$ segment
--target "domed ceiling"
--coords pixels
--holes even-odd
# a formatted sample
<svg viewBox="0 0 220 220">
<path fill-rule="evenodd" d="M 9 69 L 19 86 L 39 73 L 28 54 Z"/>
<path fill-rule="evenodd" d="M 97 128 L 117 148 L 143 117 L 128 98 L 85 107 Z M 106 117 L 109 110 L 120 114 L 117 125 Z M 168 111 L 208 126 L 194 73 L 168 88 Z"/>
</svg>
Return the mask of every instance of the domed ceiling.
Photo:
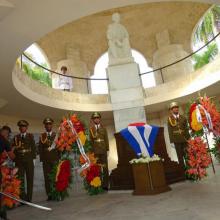
<svg viewBox="0 0 220 220">
<path fill-rule="evenodd" d="M 79 50 L 81 60 L 86 64 L 89 71 L 93 72 L 96 61 L 103 53 L 107 51 L 107 46 L 106 33 L 107 27 L 111 22 L 111 14 L 118 11 L 121 15 L 121 22 L 127 29 L 130 35 L 130 42 L 132 47 L 142 53 L 145 57 L 151 66 L 153 53 L 157 50 L 156 34 L 167 29 L 169 32 L 171 43 L 178 44 L 182 44 L 184 48 L 187 52 L 191 52 L 191 36 L 194 29 L 199 20 L 210 6 L 209 4 L 186 2 L 165 2 L 161 3 L 150 3 L 110 10 L 88 16 L 67 24 L 48 34 L 42 38 L 37 42 L 47 56 L 53 70 L 57 68 L 57 62 L 66 58 L 66 52 L 68 47 L 70 46 Z"/>
</svg>

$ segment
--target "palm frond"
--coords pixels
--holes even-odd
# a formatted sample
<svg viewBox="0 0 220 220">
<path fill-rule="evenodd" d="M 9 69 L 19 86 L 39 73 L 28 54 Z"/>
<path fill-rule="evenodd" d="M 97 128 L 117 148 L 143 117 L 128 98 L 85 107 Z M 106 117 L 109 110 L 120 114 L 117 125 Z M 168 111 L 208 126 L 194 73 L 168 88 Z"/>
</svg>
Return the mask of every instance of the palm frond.
<svg viewBox="0 0 220 220">
<path fill-rule="evenodd" d="M 202 67 L 207 64 L 214 59 L 214 58 L 218 53 L 218 48 L 216 44 L 217 43 L 214 43 L 208 46 L 206 51 L 204 53 L 200 54 L 195 54 L 193 55 L 193 59 L 195 63 L 194 66 L 195 70 L 196 70 Z"/>
</svg>

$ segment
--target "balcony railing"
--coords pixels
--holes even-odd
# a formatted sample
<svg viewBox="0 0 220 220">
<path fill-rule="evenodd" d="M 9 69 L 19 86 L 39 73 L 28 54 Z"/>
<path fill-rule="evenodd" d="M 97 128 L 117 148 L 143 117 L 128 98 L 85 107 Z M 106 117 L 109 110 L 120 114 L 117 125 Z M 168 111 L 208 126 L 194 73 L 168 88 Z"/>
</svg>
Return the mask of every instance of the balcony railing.
<svg viewBox="0 0 220 220">
<path fill-rule="evenodd" d="M 47 73 L 48 73 L 48 77 L 50 77 L 49 75 L 55 74 L 58 76 L 64 76 L 72 78 L 74 80 L 82 80 L 86 83 L 87 91 L 85 92 L 90 93 L 90 82 L 93 81 L 108 81 L 108 78 L 99 78 L 81 77 L 75 76 L 71 74 L 65 75 L 50 69 L 46 67 L 41 65 L 32 59 L 27 55 L 24 52 L 21 56 L 20 63 L 21 68 L 24 69 L 25 64 L 24 62 L 24 58 L 41 69 Z M 161 83 L 165 83 L 163 71 L 166 69 L 176 65 L 181 62 L 185 61 L 186 59 L 194 57 L 192 56 L 196 54 L 197 54 L 203 49 L 208 46 L 214 41 L 215 41 L 218 36 L 219 38 L 220 33 L 217 33 L 212 39 L 206 43 L 201 47 L 195 51 L 184 57 L 176 61 L 166 65 L 159 68 L 154 69 L 150 71 L 141 73 L 138 75 L 142 76 L 147 74 L 154 73 L 154 74 L 159 72 L 161 77 Z M 46 83 L 43 84 L 48 84 L 46 85 L 51 86 L 50 82 Z M 38 80 L 40 81 L 41 80 L 37 79 Z"/>
</svg>

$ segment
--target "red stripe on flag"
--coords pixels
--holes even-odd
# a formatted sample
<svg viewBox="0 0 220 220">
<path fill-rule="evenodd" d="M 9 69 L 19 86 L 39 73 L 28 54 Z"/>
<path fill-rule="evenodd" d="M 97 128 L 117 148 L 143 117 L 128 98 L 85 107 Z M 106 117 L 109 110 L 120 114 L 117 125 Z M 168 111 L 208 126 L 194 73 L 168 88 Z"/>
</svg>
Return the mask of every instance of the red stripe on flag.
<svg viewBox="0 0 220 220">
<path fill-rule="evenodd" d="M 143 122 L 135 122 L 137 123 L 132 123 L 127 126 L 134 126 L 138 127 L 139 126 L 143 126 L 147 124 Z"/>
</svg>

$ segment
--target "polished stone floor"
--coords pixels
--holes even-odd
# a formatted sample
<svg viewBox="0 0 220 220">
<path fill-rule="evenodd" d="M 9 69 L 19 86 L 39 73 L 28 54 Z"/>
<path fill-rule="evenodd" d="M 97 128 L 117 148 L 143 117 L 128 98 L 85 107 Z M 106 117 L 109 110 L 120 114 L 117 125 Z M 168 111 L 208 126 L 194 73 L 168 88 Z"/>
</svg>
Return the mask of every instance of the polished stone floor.
<svg viewBox="0 0 220 220">
<path fill-rule="evenodd" d="M 43 211 L 35 208 L 24 206 L 9 211 L 8 215 L 11 220 L 61 220 L 91 220 L 95 219 L 100 220 L 152 220 L 220 220 L 220 165 L 216 165 L 216 175 L 213 174 L 211 168 L 209 171 L 209 176 L 204 180 L 198 183 L 193 183 L 187 181 L 171 185 L 172 191 L 154 196 L 132 196 L 130 192 L 111 192 L 96 196 L 87 196 L 81 189 L 79 193 L 78 190 L 74 190 L 69 198 L 62 202 L 45 202 L 45 194 L 42 192 L 35 192 L 34 197 L 34 202 L 52 208 L 52 211 Z"/>
</svg>

